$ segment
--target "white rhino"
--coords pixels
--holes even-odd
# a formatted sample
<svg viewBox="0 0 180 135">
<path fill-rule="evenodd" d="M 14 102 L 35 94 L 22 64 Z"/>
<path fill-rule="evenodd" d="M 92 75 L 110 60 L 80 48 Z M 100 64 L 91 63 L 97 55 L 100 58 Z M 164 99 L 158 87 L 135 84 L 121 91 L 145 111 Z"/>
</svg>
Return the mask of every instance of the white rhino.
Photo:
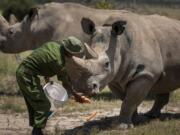
<svg viewBox="0 0 180 135">
<path fill-rule="evenodd" d="M 46 42 L 51 40 L 55 41 L 59 41 L 69 36 L 75 36 L 81 40 L 85 42 L 89 43 L 90 40 L 88 35 L 84 33 L 82 29 L 80 24 L 82 17 L 88 17 L 92 19 L 97 25 L 101 25 L 108 17 L 114 14 L 123 14 L 127 12 L 122 10 L 99 10 L 86 7 L 82 5 L 71 3 L 50 3 L 34 8 L 32 8 L 27 16 L 19 23 L 13 25 L 9 25 L 1 15 L 0 18 L 0 50 L 5 53 L 18 53 L 27 50 L 31 50 L 36 48 Z"/>
<path fill-rule="evenodd" d="M 153 93 L 157 95 L 155 102 L 151 110 L 145 115 L 151 117 L 156 117 L 160 115 L 161 109 L 169 102 L 169 93 L 174 90 L 180 87 L 180 37 L 179 39 L 180 31 L 180 21 L 157 15 L 141 15 L 130 13 L 132 14 L 125 15 L 113 16 L 106 20 L 103 26 L 95 26 L 94 22 L 88 18 L 83 18 L 81 24 L 84 31 L 91 35 L 91 48 L 97 53 L 98 57 L 91 59 L 83 59 L 74 56 L 68 60 L 67 67 L 71 66 L 71 68 L 67 68 L 69 72 L 74 72 L 70 76 L 75 89 L 90 94 L 98 91 L 108 85 L 112 92 L 123 101 L 121 108 L 119 119 L 120 124 L 120 128 L 127 128 L 132 126 L 132 119 L 137 110 L 137 108 L 149 93 Z"/>
</svg>

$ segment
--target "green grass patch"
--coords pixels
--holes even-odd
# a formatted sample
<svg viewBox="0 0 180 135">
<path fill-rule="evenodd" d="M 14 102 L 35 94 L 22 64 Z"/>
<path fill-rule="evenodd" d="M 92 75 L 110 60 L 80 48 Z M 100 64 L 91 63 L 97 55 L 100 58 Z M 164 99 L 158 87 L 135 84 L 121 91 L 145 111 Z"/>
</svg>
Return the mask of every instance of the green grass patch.
<svg viewBox="0 0 180 135">
<path fill-rule="evenodd" d="M 16 81 L 16 75 L 15 77 L 16 70 L 18 66 L 21 62 L 22 58 L 23 59 L 31 53 L 31 51 L 26 51 L 28 52 L 24 52 L 20 54 L 19 55 L 21 60 L 18 60 L 14 54 L 8 54 L 0 53 L 0 83 L 1 81 L 0 86 L 0 93 L 11 94 L 17 94 L 18 92 L 18 87 Z"/>
<path fill-rule="evenodd" d="M 31 52 L 32 51 L 27 51 L 22 53 L 21 53 L 17 55 L 13 54 L 8 54 L 0 53 L 0 74 L 7 75 L 15 75 L 15 72 L 18 66 L 24 58 L 30 54 Z"/>
<path fill-rule="evenodd" d="M 26 106 L 23 98 L 22 97 L 12 96 L 1 96 L 0 99 L 0 111 L 6 113 L 21 113 L 26 111 Z"/>
<path fill-rule="evenodd" d="M 0 53 L 0 74 L 9 75 L 14 75 L 15 73 L 16 67 L 17 69 L 18 64 L 15 58 L 15 55 L 6 54 Z"/>
</svg>

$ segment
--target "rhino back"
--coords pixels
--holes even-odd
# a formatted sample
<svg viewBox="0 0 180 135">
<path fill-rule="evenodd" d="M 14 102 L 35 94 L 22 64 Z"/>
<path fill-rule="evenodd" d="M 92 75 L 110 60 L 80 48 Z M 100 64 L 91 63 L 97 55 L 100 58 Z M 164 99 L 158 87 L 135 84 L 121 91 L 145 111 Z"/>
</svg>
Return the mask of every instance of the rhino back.
<svg viewBox="0 0 180 135">
<path fill-rule="evenodd" d="M 122 85 L 126 84 L 131 79 L 131 75 L 137 70 L 138 65 L 143 65 L 146 70 L 154 74 L 156 79 L 156 83 L 152 89 L 152 92 L 165 93 L 180 87 L 180 72 L 179 74 L 180 68 L 180 37 L 179 39 L 180 31 L 180 21 L 179 21 L 162 16 L 158 15 L 142 15 L 132 14 L 128 16 L 121 17 L 127 21 L 126 32 L 126 36 L 129 42 L 130 48 L 128 48 L 126 56 L 122 59 L 130 59 L 129 62 L 123 62 L 127 65 L 123 66 L 121 65 L 117 74 L 114 79 L 110 84 L 117 83 L 117 79 L 118 81 Z"/>
<path fill-rule="evenodd" d="M 82 29 L 81 26 L 81 21 L 82 17 L 86 17 L 92 19 L 96 25 L 103 25 L 104 21 L 111 15 L 116 14 L 126 14 L 127 12 L 128 11 L 120 10 L 100 10 L 87 7 L 79 4 L 71 3 L 49 3 L 39 7 L 39 18 L 38 20 L 34 20 L 33 25 L 37 32 L 38 31 L 42 31 L 44 32 L 46 28 L 47 30 L 45 37 L 44 38 L 44 34 L 38 34 L 38 37 L 36 33 L 33 35 L 36 35 L 37 47 L 41 43 L 45 42 L 49 40 L 61 40 L 69 36 L 75 36 L 81 40 L 85 42 L 90 42 L 90 40 L 89 35 L 85 34 Z M 42 40 L 42 42 L 38 41 Z"/>
<path fill-rule="evenodd" d="M 161 49 L 161 52 L 163 60 L 164 66 L 172 65 L 173 63 L 176 64 L 180 63 L 180 37 L 179 39 L 180 31 L 180 21 L 172 19 L 165 17 L 152 16 L 152 21 L 154 24 L 152 27 L 152 31 L 155 33 L 156 39 L 158 42 Z"/>
<path fill-rule="evenodd" d="M 152 87 L 152 92 L 164 93 L 177 89 L 180 85 L 180 37 L 179 39 L 180 31 L 180 21 L 168 18 L 163 16 L 157 15 L 151 15 L 149 16 L 142 16 L 141 23 L 139 22 L 142 25 L 138 25 L 140 30 L 135 39 L 135 47 L 132 52 L 134 60 L 136 64 L 141 64 L 142 63 L 148 68 L 146 69 L 150 71 L 157 75 L 157 80 L 153 88 Z"/>
<path fill-rule="evenodd" d="M 156 84 L 153 89 L 154 89 L 155 92 L 158 88 L 159 90 L 159 92 L 169 92 L 167 91 L 178 89 L 176 88 L 180 87 L 180 37 L 179 39 L 180 31 L 180 21 L 172 19 L 170 19 L 166 17 L 162 17 L 152 16 L 153 19 L 152 20 L 155 25 L 154 25 L 152 30 L 153 30 L 155 34 L 160 47 L 163 64 L 163 72 L 161 75 L 161 76 Z"/>
</svg>

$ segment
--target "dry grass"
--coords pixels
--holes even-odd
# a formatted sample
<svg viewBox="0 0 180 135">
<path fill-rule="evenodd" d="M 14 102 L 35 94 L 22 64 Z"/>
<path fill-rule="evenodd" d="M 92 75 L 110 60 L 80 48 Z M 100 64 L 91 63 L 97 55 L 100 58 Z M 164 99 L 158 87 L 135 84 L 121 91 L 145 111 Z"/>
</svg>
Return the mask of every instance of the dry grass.
<svg viewBox="0 0 180 135">
<path fill-rule="evenodd" d="M 23 98 L 21 97 L 13 96 L 7 97 L 9 96 L 0 96 L 0 112 L 7 113 L 21 113 L 26 111 L 26 106 Z"/>
<path fill-rule="evenodd" d="M 90 104 L 80 104 L 76 102 L 73 101 L 75 100 L 69 100 L 69 102 L 63 107 L 62 112 L 65 113 L 77 112 L 90 111 L 98 109 L 102 109 L 107 110 L 115 108 L 120 107 L 121 103 L 121 101 L 114 98 L 112 94 L 111 93 L 108 89 L 104 89 L 106 90 L 103 90 L 101 94 L 92 98 L 92 101 L 94 101 Z"/>
<path fill-rule="evenodd" d="M 175 135 L 179 135 L 180 131 L 179 127 L 180 121 L 176 119 L 169 120 L 165 118 L 161 119 L 154 120 L 149 123 L 143 124 L 135 127 L 135 128 L 124 131 L 119 130 L 114 127 L 107 127 L 103 129 L 99 128 L 99 124 L 96 123 L 96 125 L 91 127 L 87 129 L 90 134 L 91 135 L 120 135 L 118 134 L 125 135 L 161 135 L 159 134 L 167 135 L 171 135 L 169 134 Z M 70 117 L 72 113 L 75 120 L 76 118 L 75 113 L 79 114 L 78 112 L 84 113 L 91 112 L 97 110 L 102 110 L 105 112 L 113 109 L 114 108 L 120 108 L 121 102 L 113 97 L 110 92 L 106 89 L 106 90 L 96 97 L 93 98 L 94 102 L 91 104 L 80 104 L 73 101 L 72 99 L 68 101 L 68 103 L 64 105 L 64 106 L 59 113 L 56 113 L 56 117 L 68 114 Z M 2 112 L 8 114 L 17 113 L 21 114 L 21 113 L 25 112 L 27 113 L 26 107 L 23 98 L 18 96 L 8 96 L 10 97 L 5 96 L 1 96 L 0 99 L 0 112 Z M 173 107 L 179 107 L 180 103 L 180 91 L 176 91 L 176 93 L 171 97 L 170 106 Z M 75 134 L 69 134 L 72 135 L 84 135 L 85 133 L 84 129 L 78 129 Z M 145 101 L 143 105 L 145 107 L 150 106 L 152 102 L 146 101 Z M 57 130 L 56 134 L 59 135 L 59 133 Z M 108 125 L 108 123 L 104 124 L 106 123 L 103 124 Z"/>
<path fill-rule="evenodd" d="M 4 54 L 0 52 L 0 83 L 1 81 L 0 86 L 0 94 L 2 94 L 15 95 L 19 93 L 18 88 L 16 81 L 15 73 L 18 66 L 20 62 L 20 61 L 17 60 L 14 54 Z M 30 52 L 31 51 L 29 51 L 19 54 L 22 59 L 26 57 Z"/>
<path fill-rule="evenodd" d="M 115 108 L 120 107 L 122 101 L 114 99 L 111 93 L 107 90 L 106 90 L 102 92 L 102 94 L 96 97 L 92 98 L 93 102 L 90 104 L 81 104 L 76 102 L 72 99 L 68 99 L 70 100 L 63 106 L 61 113 L 65 113 L 80 112 L 90 111 L 98 109 L 102 109 L 107 110 Z M 26 111 L 26 107 L 24 100 L 22 96 L 0 96 L 0 111 L 6 112 L 6 113 L 10 112 L 19 113 Z"/>
<path fill-rule="evenodd" d="M 111 129 L 104 131 L 100 131 L 97 129 L 93 129 L 92 131 L 92 135 L 121 135 L 119 134 L 124 135 L 179 135 L 180 131 L 179 124 L 180 126 L 180 121 L 178 120 L 170 120 L 164 121 L 156 120 L 154 121 L 153 121 L 144 125 L 141 125 L 133 129 L 128 130 L 124 131 L 122 131 L 115 129 Z"/>
<path fill-rule="evenodd" d="M 171 18 L 178 19 L 180 20 L 180 14 L 179 14 L 180 12 L 180 8 L 163 7 L 159 6 L 151 6 L 145 5 L 141 7 L 137 7 L 136 10 L 138 13 L 154 14 L 157 14 L 167 16 Z"/>
<path fill-rule="evenodd" d="M 116 8 L 121 9 L 126 9 L 132 11 L 136 13 L 143 14 L 157 14 L 170 17 L 170 18 L 179 19 L 180 21 L 180 16 L 179 11 L 180 13 L 180 8 L 178 7 L 170 7 L 166 6 L 154 5 L 143 4 L 139 5 L 130 6 L 124 5 L 118 5 L 120 6 Z"/>
<path fill-rule="evenodd" d="M 107 89 L 105 89 L 101 94 L 92 98 L 93 102 L 90 104 L 81 104 L 74 101 L 73 99 L 69 99 L 69 101 L 64 105 L 62 109 L 62 113 L 83 112 L 86 111 L 92 111 L 98 109 L 109 110 L 115 108 L 120 108 L 121 104 L 121 101 L 118 99 L 114 98 L 114 97 L 111 92 Z M 23 97 L 19 96 L 0 96 L 0 110 L 16 112 L 16 106 L 19 106 L 19 108 L 25 108 L 25 105 Z M 180 106 L 180 90 L 177 90 L 179 91 L 175 91 L 172 95 L 169 104 L 171 106 L 176 106 L 174 107 Z M 152 101 L 145 101 L 143 105 L 144 106 L 150 106 L 152 103 Z M 23 109 L 19 109 L 23 111 L 22 112 L 26 110 Z M 22 111 L 19 111 L 17 112 L 21 112 Z M 13 106 L 15 107 L 12 107 Z"/>
</svg>

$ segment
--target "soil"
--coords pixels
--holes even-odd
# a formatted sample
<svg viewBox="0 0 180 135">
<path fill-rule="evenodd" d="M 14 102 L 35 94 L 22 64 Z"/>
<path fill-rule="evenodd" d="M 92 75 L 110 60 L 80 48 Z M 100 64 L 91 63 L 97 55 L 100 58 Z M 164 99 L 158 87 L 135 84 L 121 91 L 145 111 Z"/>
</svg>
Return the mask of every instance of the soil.
<svg viewBox="0 0 180 135">
<path fill-rule="evenodd" d="M 112 110 L 108 110 L 110 111 L 104 110 L 96 110 L 97 114 L 92 120 L 87 122 L 84 117 L 86 117 L 93 113 L 94 112 L 77 112 L 62 114 L 60 110 L 53 115 L 48 121 L 46 128 L 44 129 L 46 135 L 74 135 L 78 134 L 79 131 L 84 130 L 89 130 L 95 127 L 101 129 L 107 129 L 110 127 L 110 123 L 114 120 L 117 119 L 120 109 L 119 108 L 115 108 Z M 32 129 L 28 125 L 28 117 L 27 113 L 7 114 L 0 113 L 0 135 L 30 135 Z M 167 106 L 163 111 L 166 115 L 171 113 L 171 115 L 175 114 L 180 113 L 180 108 Z M 144 113 L 149 109 L 143 105 L 141 105 L 138 110 L 140 113 Z M 87 131 L 84 132 L 88 133 Z"/>
</svg>

